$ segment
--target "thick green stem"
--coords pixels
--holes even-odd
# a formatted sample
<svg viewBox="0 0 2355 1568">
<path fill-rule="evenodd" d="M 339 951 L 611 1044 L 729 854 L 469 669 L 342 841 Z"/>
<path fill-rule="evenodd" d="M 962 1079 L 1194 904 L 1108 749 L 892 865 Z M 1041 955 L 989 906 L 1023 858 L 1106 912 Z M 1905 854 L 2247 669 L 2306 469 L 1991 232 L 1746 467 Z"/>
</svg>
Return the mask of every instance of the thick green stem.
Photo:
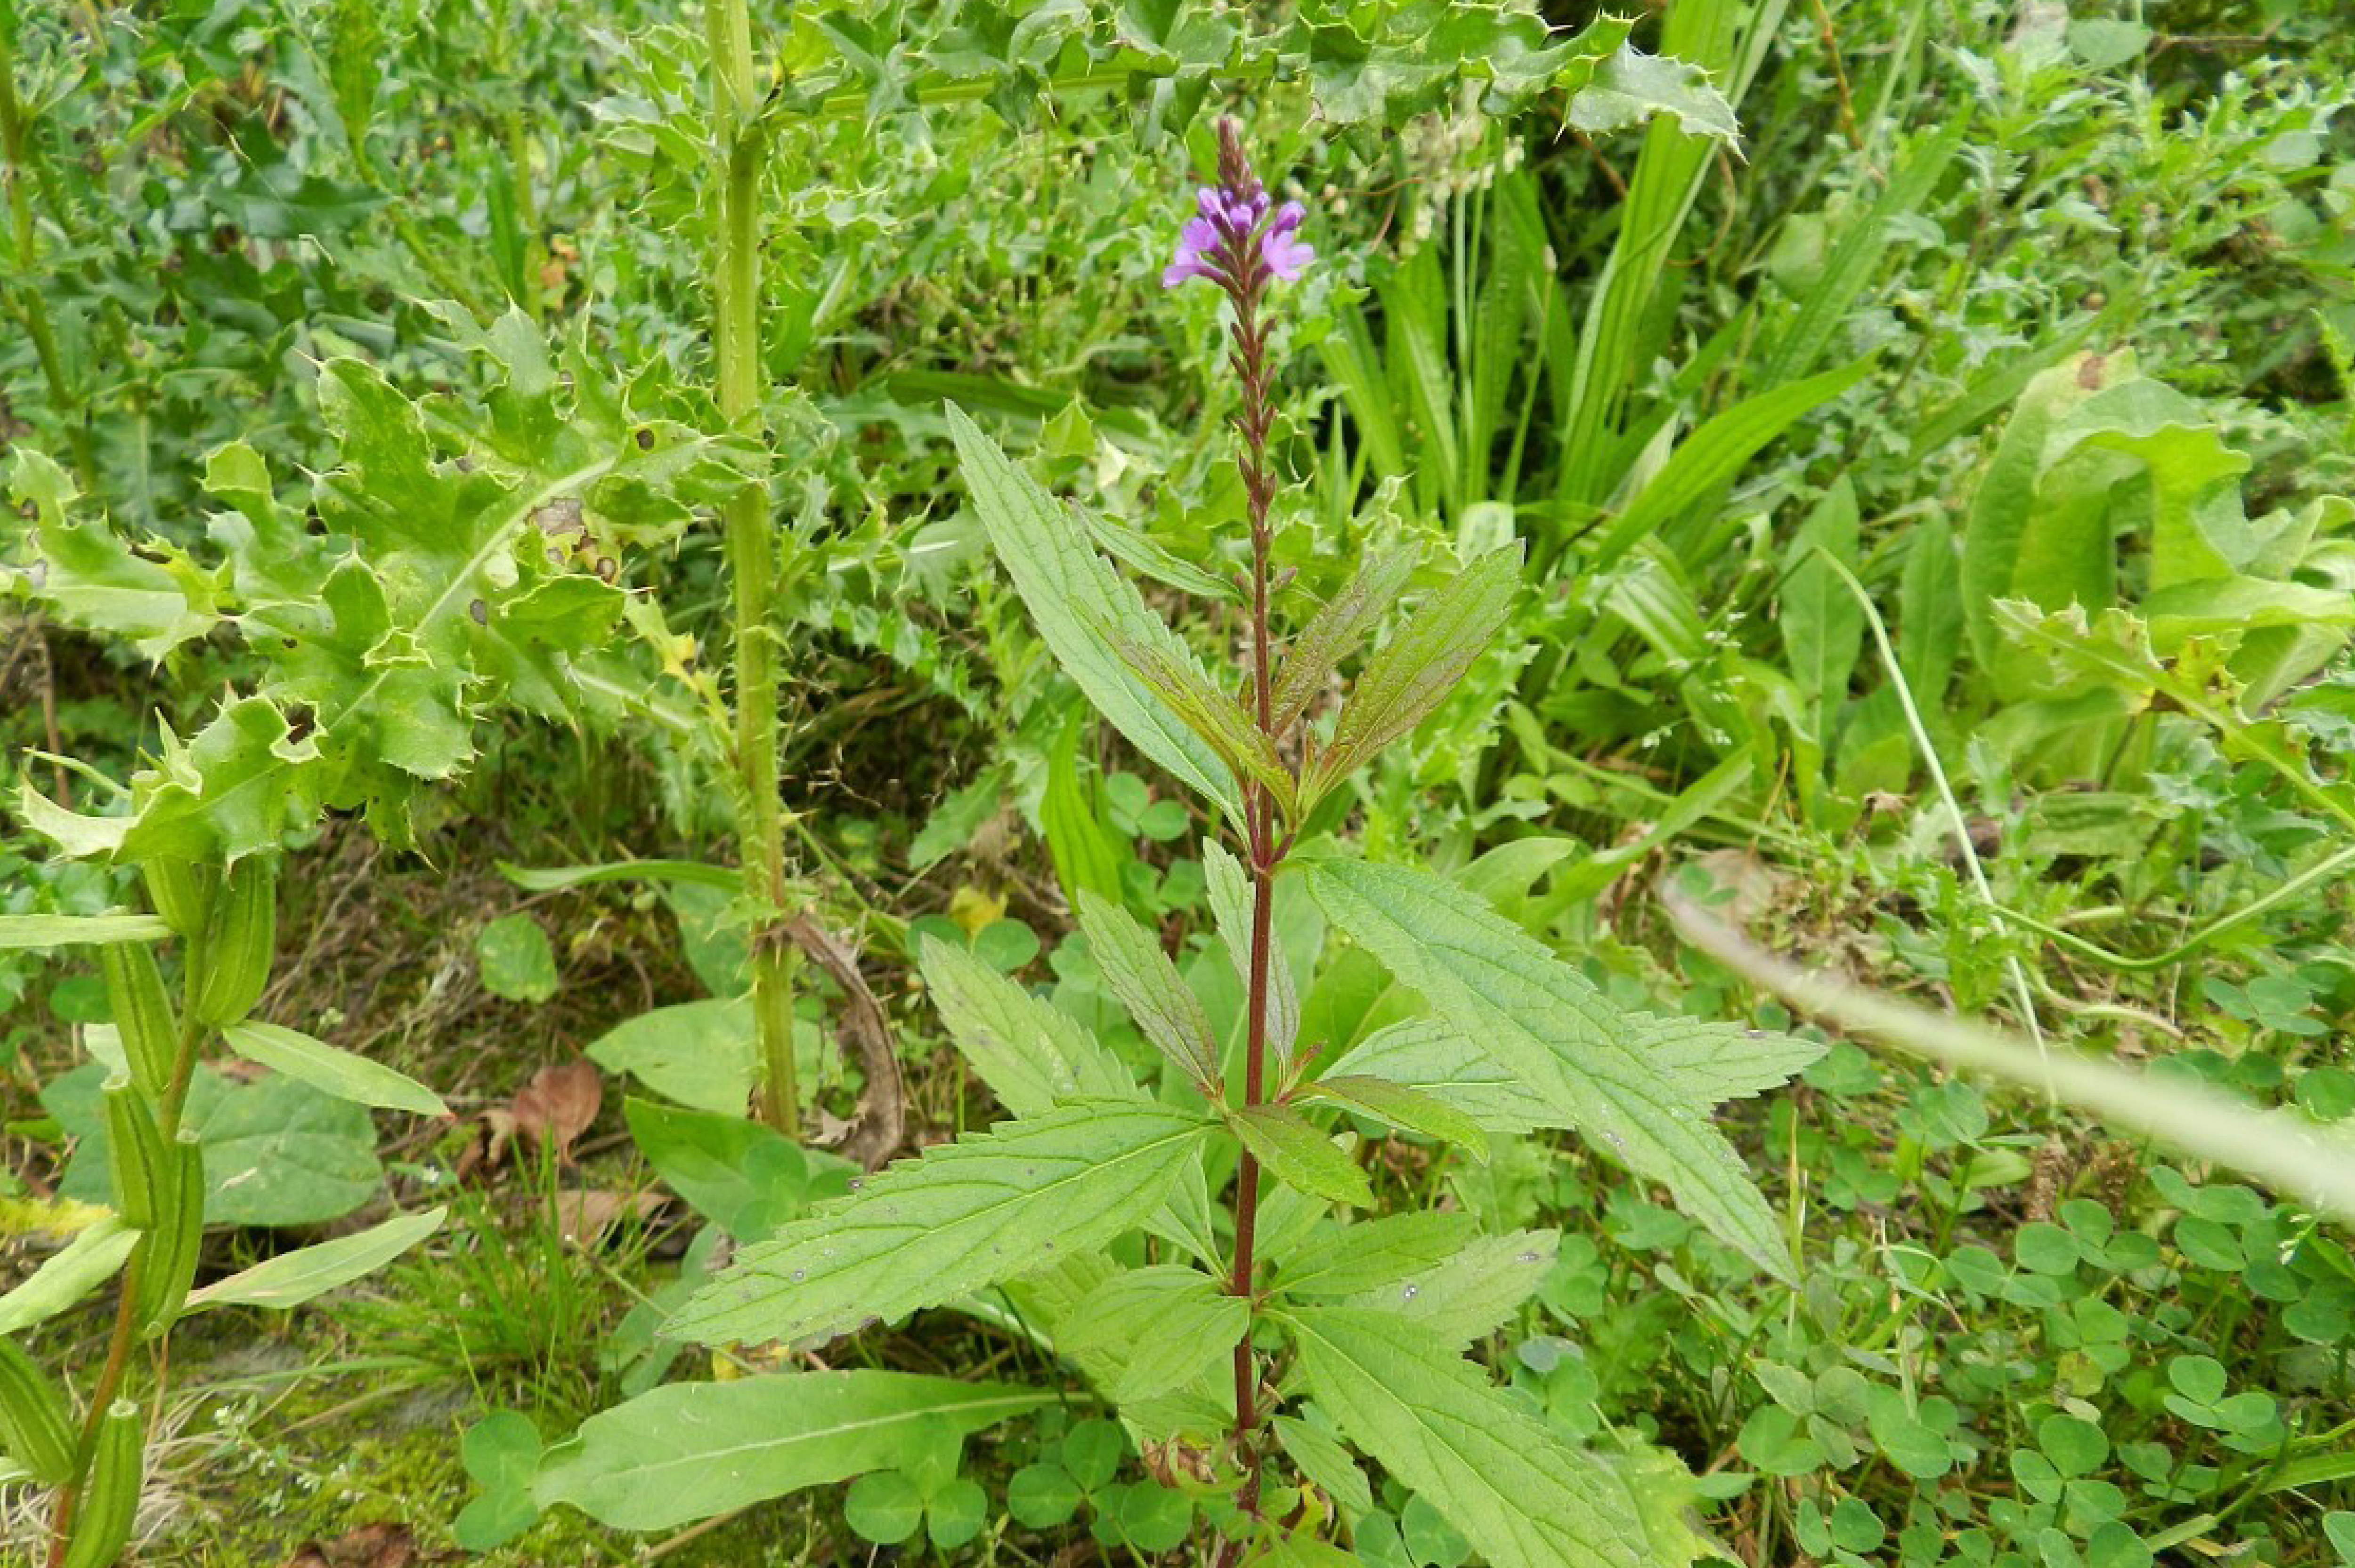
<svg viewBox="0 0 2355 1568">
<path fill-rule="evenodd" d="M 752 948 L 751 979 L 764 1118 L 791 1137 L 798 1132 L 799 1112 L 793 1040 L 793 953 L 776 934 L 790 911 L 779 767 L 778 691 L 768 612 L 774 590 L 775 552 L 765 481 L 755 481 L 730 497 L 722 509 L 726 559 L 731 583 L 734 631 L 734 747 L 739 789 L 738 842 L 749 900 L 762 916 Z M 712 78 L 714 133 L 726 175 L 719 196 L 713 280 L 718 407 L 724 418 L 740 429 L 758 420 L 762 397 L 759 329 L 759 217 L 761 139 L 747 0 L 707 0 L 707 22 Z"/>
</svg>

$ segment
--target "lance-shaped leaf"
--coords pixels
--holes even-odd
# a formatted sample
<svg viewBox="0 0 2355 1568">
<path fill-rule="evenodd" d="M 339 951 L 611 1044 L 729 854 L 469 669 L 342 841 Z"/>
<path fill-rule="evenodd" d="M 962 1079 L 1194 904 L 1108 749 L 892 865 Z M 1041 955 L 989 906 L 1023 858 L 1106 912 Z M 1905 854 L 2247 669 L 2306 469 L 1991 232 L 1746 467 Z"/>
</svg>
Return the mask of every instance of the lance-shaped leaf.
<svg viewBox="0 0 2355 1568">
<path fill-rule="evenodd" d="M 1249 1327 L 1250 1311 L 1243 1298 L 1228 1293 L 1222 1282 L 1194 1267 L 1165 1265 L 1118 1272 L 1086 1295 L 1060 1319 L 1056 1328 L 1058 1349 L 1081 1361 L 1112 1368 L 1104 1392 L 1122 1404 L 1171 1392 L 1195 1382 L 1221 1364 Z"/>
<path fill-rule="evenodd" d="M 1220 844 L 1206 843 L 1203 863 L 1215 927 L 1231 956 L 1239 980 L 1247 992 L 1250 988 L 1253 892 L 1249 875 L 1240 861 Z M 1288 1070 L 1299 1023 L 1299 996 L 1282 942 L 1270 940 L 1267 987 L 1266 1037 L 1281 1070 Z"/>
<path fill-rule="evenodd" d="M 1139 1091 L 1126 1066 L 1071 1016 L 986 966 L 965 949 L 929 937 L 922 942 L 918 959 L 930 994 L 953 1039 L 1002 1105 L 1018 1118 L 1043 1116 L 1060 1099 L 1075 1096 L 1139 1098 Z"/>
<path fill-rule="evenodd" d="M 158 941 L 171 937 L 170 928 L 157 916 L 140 915 L 84 916 L 27 915 L 0 916 L 0 951 L 80 945 L 100 946 Z"/>
<path fill-rule="evenodd" d="M 1303 782 L 1303 799 L 1311 800 L 1373 758 L 1383 747 L 1410 731 L 1438 705 L 1491 642 L 1507 618 L 1520 578 L 1521 547 L 1518 541 L 1476 558 L 1433 595 L 1362 669 L 1337 721 L 1331 744 L 1318 752 Z"/>
<path fill-rule="evenodd" d="M 1279 1249 L 1275 1255 L 1277 1292 L 1281 1294 L 1348 1296 L 1409 1278 L 1451 1258 L 1478 1239 L 1478 1224 L 1471 1214 L 1434 1210 L 1405 1213 L 1354 1224 L 1324 1222 L 1294 1249 Z"/>
<path fill-rule="evenodd" d="M 1641 1516 L 1624 1485 L 1598 1464 L 1567 1447 L 1550 1427 L 1504 1397 L 1476 1367 L 1439 1346 L 1423 1324 L 1362 1308 L 1302 1307 L 1286 1311 L 1311 1393 L 1353 1442 L 1436 1509 L 1494 1568 L 1656 1568 Z"/>
<path fill-rule="evenodd" d="M 1263 1167 L 1283 1183 L 1314 1196 L 1358 1207 L 1370 1206 L 1373 1192 L 1367 1173 L 1322 1130 L 1285 1106 L 1265 1103 L 1232 1109 L 1229 1124 Z"/>
<path fill-rule="evenodd" d="M 671 1327 L 674 1334 L 709 1343 L 825 1340 L 875 1319 L 893 1319 L 1051 1263 L 1060 1255 L 1101 1245 L 1155 1213 L 1214 1125 L 1187 1109 L 1141 1101 L 1078 1098 L 1042 1117 L 1018 1120 L 905 1160 L 866 1181 L 862 1190 L 743 1250 L 730 1269 L 694 1296 Z"/>
<path fill-rule="evenodd" d="M 1484 1164 L 1487 1156 L 1485 1131 L 1475 1118 L 1434 1097 L 1375 1075 L 1329 1075 L 1301 1086 L 1297 1098 L 1330 1103 L 1399 1128 L 1462 1146 Z"/>
<path fill-rule="evenodd" d="M 1790 1263 L 1774 1216 L 1730 1145 L 1686 1090 L 1630 1046 L 1623 1015 L 1588 982 L 1476 896 L 1420 869 L 1321 860 L 1307 871 L 1312 893 L 1331 919 L 1425 1000 L 1448 1024 L 1550 1104 L 1554 1112 L 1639 1174 L 1667 1185 L 1685 1211 L 1777 1277 L 1790 1278 Z"/>
<path fill-rule="evenodd" d="M 336 1097 L 363 1105 L 432 1116 L 449 1115 L 448 1107 L 432 1090 L 390 1067 L 334 1046 L 302 1033 L 273 1024 L 250 1021 L 224 1026 L 223 1033 L 230 1047 L 239 1054 Z"/>
<path fill-rule="evenodd" d="M 1188 654 L 1142 646 L 1118 634 L 1106 633 L 1122 660 L 1174 715 L 1219 756 L 1232 774 L 1257 785 L 1273 800 L 1287 822 L 1295 817 L 1296 788 L 1293 776 L 1279 757 L 1270 736 L 1261 730 L 1240 704 L 1214 687 Z"/>
<path fill-rule="evenodd" d="M 1206 1094 L 1214 1094 L 1219 1080 L 1216 1047 L 1203 1007 L 1155 938 L 1125 909 L 1083 889 L 1080 897 L 1080 925 L 1091 953 L 1108 985 L 1150 1042 Z"/>
<path fill-rule="evenodd" d="M 1415 1322 L 1437 1340 L 1459 1351 L 1507 1324 L 1540 1286 L 1557 1256 L 1559 1232 L 1548 1230 L 1514 1232 L 1475 1239 L 1452 1255 L 1408 1277 L 1352 1293 L 1351 1305 L 1375 1308 Z"/>
<path fill-rule="evenodd" d="M 1412 553 L 1401 551 L 1368 557 L 1348 585 L 1321 607 L 1285 653 L 1276 673 L 1272 696 L 1274 732 L 1284 734 L 1304 715 L 1343 660 L 1359 648 L 1403 589 L 1415 564 Z"/>
<path fill-rule="evenodd" d="M 1467 1114 L 1486 1130 L 1516 1134 L 1570 1124 L 1543 1096 L 1528 1087 L 1443 1017 L 1426 1016 L 1395 1023 L 1372 1033 L 1333 1062 L 1327 1076 L 1369 1075 L 1412 1088 Z M 1748 1097 L 1787 1081 L 1823 1054 L 1821 1043 L 1736 1024 L 1644 1012 L 1629 1012 L 1617 1033 L 1628 1051 L 1665 1075 L 1696 1110 L 1707 1110 L 1728 1100 Z M 1572 979 L 1583 987 L 1585 978 L 1572 970 Z"/>
<path fill-rule="evenodd" d="M 815 1486 L 830 1484 L 897 1464 L 923 1436 L 943 1425 L 964 1436 L 1055 1402 L 1053 1392 L 864 1369 L 763 1376 L 724 1382 L 666 1384 L 589 1418 L 574 1438 L 549 1452 L 531 1484 L 531 1497 L 541 1508 L 568 1504 L 611 1527 L 638 1531 L 667 1530 Z"/>
<path fill-rule="evenodd" d="M 187 1298 L 183 1316 L 213 1307 L 240 1304 L 284 1311 L 370 1274 L 433 1234 L 446 1218 L 446 1208 L 436 1208 L 422 1213 L 400 1216 L 353 1234 L 280 1255 L 197 1290 Z"/>
<path fill-rule="evenodd" d="M 1193 663 L 1182 642 L 1096 551 L 1083 528 L 1057 502 L 1013 465 L 991 439 L 952 403 L 947 417 L 968 489 L 991 545 L 1057 661 L 1110 722 L 1141 752 L 1232 816 L 1241 817 L 1241 801 L 1233 774 L 1216 751 L 1170 712 L 1106 640 L 1107 631 L 1145 649 L 1162 651 L 1183 669 Z"/>
</svg>

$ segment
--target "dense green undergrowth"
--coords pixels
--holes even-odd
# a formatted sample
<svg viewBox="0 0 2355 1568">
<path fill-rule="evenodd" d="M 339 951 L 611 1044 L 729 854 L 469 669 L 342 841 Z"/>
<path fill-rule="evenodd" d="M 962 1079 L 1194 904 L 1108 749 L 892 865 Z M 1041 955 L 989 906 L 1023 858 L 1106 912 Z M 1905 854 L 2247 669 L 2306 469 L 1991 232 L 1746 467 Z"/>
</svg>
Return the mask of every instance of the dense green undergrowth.
<svg viewBox="0 0 2355 1568">
<path fill-rule="evenodd" d="M 110 1358 L 112 1288 L 0 1320 L 81 1402 L 113 1361 L 148 1432 L 127 1561 L 229 1568 L 478 1550 L 486 1562 L 1209 1563 L 1263 1511 L 1252 1562 L 1413 1568 L 1547 1560 L 1504 1524 L 1552 1496 L 1479 1501 L 1335 1372 L 1338 1329 L 1412 1318 L 1456 1346 L 1400 1364 L 1619 1499 L 1656 1561 L 2025 1568 L 2355 1565 L 2355 1255 L 2324 1188 L 2259 1181 L 2025 1086 L 1959 1075 L 1806 1018 L 1685 938 L 1664 891 L 1839 979 L 2296 1118 L 2340 1150 L 2355 1110 L 2346 874 L 2355 864 L 2355 132 L 2344 8 L 2287 1 L 1676 0 L 1621 28 L 1586 6 L 1410 3 L 751 5 L 746 72 L 698 7 L 265 0 L 141 6 L 1 5 L 7 185 L 0 679 L 14 807 L 0 835 L 0 917 L 163 915 L 155 974 L 207 1054 L 185 1083 L 132 1086 L 205 1141 L 196 1308 L 168 1343 Z M 1199 1221 L 1181 1192 L 1071 1261 L 900 1302 L 831 1343 L 766 1344 L 730 1287 L 857 1213 L 883 1160 L 1068 1114 L 1039 1061 L 1078 1072 L 1091 1107 L 1201 1128 Z M 1447 880 L 1456 926 L 1647 1053 L 1713 1041 L 1695 1139 L 1737 1155 L 1757 1204 L 1413 1040 L 1417 1020 L 1521 1027 L 1331 868 Z M 16 1288 L 125 1205 L 102 1082 L 140 1075 L 123 978 L 84 945 L 0 944 L 7 1182 L 0 1283 Z M 1247 690 L 1259 563 L 1290 643 L 1372 563 L 1386 652 L 1511 546 L 1526 564 L 1417 726 L 1315 800 L 1297 733 L 1258 752 L 1136 715 Z M 1226 362 L 1231 302 L 1161 279 L 1226 113 L 1317 255 L 1274 299 L 1265 494 L 1232 461 L 1253 393 Z M 751 1440 L 796 1430 L 792 1379 L 827 1372 L 930 1400 L 881 1452 L 699 1488 L 631 1467 L 726 1400 Z M 1291 788 L 1271 932 L 1304 1082 L 1351 1057 L 1420 1098 L 1286 1103 L 1274 1133 L 1214 1112 L 1252 1054 L 1249 835 L 1217 834 Z M 1232 1328 L 1230 1128 L 1267 1168 L 1272 1295 Z M 1284 1294 L 1351 1204 L 1409 1242 L 1340 1308 Z M 208 1001 L 236 863 L 275 867 L 275 924 L 241 1007 Z M 1243 1441 L 1223 1371 L 1133 1355 L 1184 1314 L 1267 1380 L 1266 1440 Z M 1134 588 L 1117 627 L 1025 581 L 1051 547 Z M 58 1478 L 10 1471 L 0 1542 L 43 1550 Z M 246 1269 L 383 1242 L 260 1298 Z M 1311 737 L 1334 736 L 1347 652 L 1301 697 Z M 206 914 L 175 921 L 155 863 L 196 866 Z M 1123 670 L 1164 621 L 1177 652 Z"/>
</svg>

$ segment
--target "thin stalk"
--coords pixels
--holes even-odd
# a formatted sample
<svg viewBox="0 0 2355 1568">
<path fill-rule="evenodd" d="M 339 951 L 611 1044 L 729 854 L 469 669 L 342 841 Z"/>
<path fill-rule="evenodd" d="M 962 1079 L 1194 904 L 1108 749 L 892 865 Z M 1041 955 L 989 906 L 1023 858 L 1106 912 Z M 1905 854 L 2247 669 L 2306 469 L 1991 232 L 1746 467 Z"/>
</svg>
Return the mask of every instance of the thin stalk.
<svg viewBox="0 0 2355 1568">
<path fill-rule="evenodd" d="M 12 236 L 16 308 L 34 347 L 53 410 L 68 423 L 78 476 L 84 492 L 94 492 L 98 477 L 91 435 L 78 399 L 67 377 L 44 294 L 36 276 L 38 240 L 27 184 L 36 175 L 30 125 L 16 90 L 15 49 L 7 30 L 0 28 L 0 155 L 5 158 L 5 178 Z"/>
<path fill-rule="evenodd" d="M 731 584 L 734 644 L 734 746 L 738 779 L 738 840 L 747 896 L 762 919 L 751 949 L 751 987 L 764 1119 L 790 1138 L 799 1132 L 799 1101 L 793 1042 L 794 951 L 778 932 L 791 907 L 780 791 L 778 694 L 769 616 L 776 567 L 766 482 L 758 479 L 730 496 L 722 508 L 725 557 Z M 713 88 L 714 134 L 725 165 L 713 274 L 718 407 L 730 427 L 745 428 L 758 419 L 762 398 L 759 332 L 759 208 L 762 142 L 747 0 L 709 0 L 706 10 Z"/>
</svg>

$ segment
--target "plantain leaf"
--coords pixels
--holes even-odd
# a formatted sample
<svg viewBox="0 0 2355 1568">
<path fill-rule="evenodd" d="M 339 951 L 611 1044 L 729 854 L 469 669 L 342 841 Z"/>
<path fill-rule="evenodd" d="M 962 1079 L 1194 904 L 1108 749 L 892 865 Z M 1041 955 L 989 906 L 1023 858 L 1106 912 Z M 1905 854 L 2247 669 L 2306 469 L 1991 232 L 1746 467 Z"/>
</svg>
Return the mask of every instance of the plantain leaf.
<svg viewBox="0 0 2355 1568">
<path fill-rule="evenodd" d="M 1657 1568 L 1645 1546 L 1645 1526 L 1623 1484 L 1598 1465 L 1568 1448 L 1544 1423 L 1505 1398 L 1473 1364 L 1437 1346 L 1425 1327 L 1397 1316 L 1357 1307 L 1302 1307 L 1286 1312 L 1310 1392 L 1352 1441 L 1433 1507 L 1496 1568 Z"/>
<path fill-rule="evenodd" d="M 1049 1113 L 959 1139 L 867 1180 L 862 1190 L 778 1231 L 771 1239 L 743 1250 L 730 1268 L 691 1298 L 668 1331 L 706 1343 L 826 1340 L 872 1319 L 893 1319 L 1051 1263 L 1057 1255 L 1098 1246 L 1154 1215 L 1215 1125 L 1188 1110 L 1139 1100 L 1073 1099 Z"/>
<path fill-rule="evenodd" d="M 1235 818 L 1241 814 L 1234 775 L 1214 749 L 1168 711 L 1144 680 L 1128 667 L 1108 638 L 1114 636 L 1163 657 L 1209 684 L 1186 646 L 1095 550 L 1086 532 L 1064 508 L 1011 463 L 996 443 L 952 402 L 946 415 L 973 503 L 996 553 L 1059 663 L 1110 722 L 1145 755 Z"/>
<path fill-rule="evenodd" d="M 1592 985 L 1477 897 L 1421 870 L 1327 859 L 1309 864 L 1311 892 L 1330 918 L 1427 1001 L 1450 1026 L 1546 1101 L 1553 1111 L 1639 1174 L 1666 1184 L 1687 1212 L 1775 1277 L 1789 1279 L 1791 1263 L 1772 1213 L 1730 1145 L 1696 1104 L 1694 1094 L 1635 1050 L 1625 1033 L 1625 1018 Z"/>
<path fill-rule="evenodd" d="M 1119 1272 L 1092 1290 L 1062 1317 L 1057 1327 L 1057 1348 L 1076 1359 L 1117 1368 L 1105 1393 L 1123 1404 L 1178 1390 L 1222 1366 L 1249 1327 L 1250 1310 L 1243 1298 L 1226 1292 L 1224 1283 L 1199 1270 L 1183 1266 L 1161 1265 Z"/>
<path fill-rule="evenodd" d="M 1205 1011 L 1156 940 L 1124 908 L 1083 890 L 1079 900 L 1081 931 L 1106 983 L 1151 1043 L 1208 1096 L 1215 1095 L 1219 1080 L 1216 1048 Z"/>
<path fill-rule="evenodd" d="M 968 951 L 937 938 L 926 938 L 920 946 L 919 963 L 929 992 L 954 1043 L 1002 1105 L 1019 1118 L 1047 1114 L 1059 1100 L 1074 1095 L 1137 1099 L 1141 1094 L 1128 1069 L 1074 1019 L 982 963 Z"/>
<path fill-rule="evenodd" d="M 1337 722 L 1331 744 L 1319 752 L 1303 784 L 1303 797 L 1312 800 L 1372 759 L 1385 746 L 1410 731 L 1443 700 L 1490 643 L 1505 621 L 1519 582 L 1521 546 L 1518 541 L 1475 559 L 1431 597 L 1362 670 Z"/>
<path fill-rule="evenodd" d="M 1359 1207 L 1369 1206 L 1372 1201 L 1371 1182 L 1363 1170 L 1326 1134 L 1285 1106 L 1267 1103 L 1236 1108 L 1230 1113 L 1230 1124 L 1249 1150 L 1270 1173 L 1287 1185 L 1317 1197 Z"/>
<path fill-rule="evenodd" d="M 879 1371 L 849 1371 L 762 1376 L 730 1382 L 669 1383 L 591 1417 L 573 1438 L 549 1452 L 531 1484 L 532 1499 L 543 1508 L 569 1504 L 610 1527 L 638 1531 L 666 1530 L 897 1464 L 914 1444 L 943 1424 L 964 1436 L 1055 1402 L 1053 1392 Z"/>
</svg>

